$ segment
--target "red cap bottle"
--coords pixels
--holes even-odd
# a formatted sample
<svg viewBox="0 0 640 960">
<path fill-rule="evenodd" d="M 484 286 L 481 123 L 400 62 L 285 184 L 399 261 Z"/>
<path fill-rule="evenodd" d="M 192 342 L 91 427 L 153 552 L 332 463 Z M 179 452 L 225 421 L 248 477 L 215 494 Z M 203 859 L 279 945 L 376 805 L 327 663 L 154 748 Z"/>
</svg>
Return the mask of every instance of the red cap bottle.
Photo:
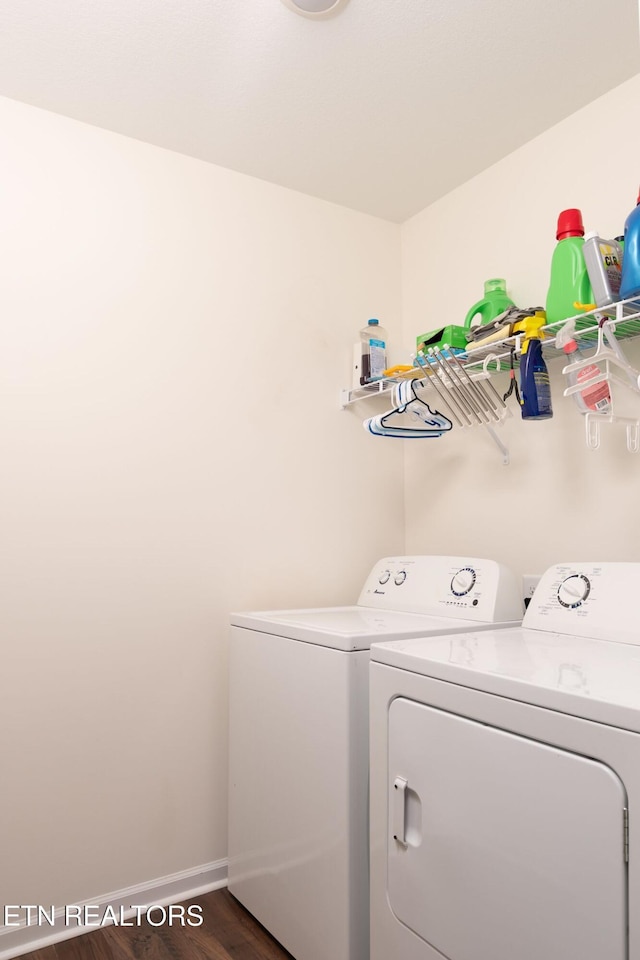
<svg viewBox="0 0 640 960">
<path fill-rule="evenodd" d="M 556 237 L 558 241 L 569 237 L 584 236 L 584 229 L 581 211 L 575 208 L 571 208 L 561 212 L 558 218 Z"/>
<path fill-rule="evenodd" d="M 564 210 L 558 216 L 556 237 L 557 241 L 551 264 L 551 274 L 546 303 L 547 324 L 556 324 L 576 315 L 576 304 L 592 304 L 593 294 L 584 258 L 584 229 L 581 211 L 575 208 Z"/>
</svg>

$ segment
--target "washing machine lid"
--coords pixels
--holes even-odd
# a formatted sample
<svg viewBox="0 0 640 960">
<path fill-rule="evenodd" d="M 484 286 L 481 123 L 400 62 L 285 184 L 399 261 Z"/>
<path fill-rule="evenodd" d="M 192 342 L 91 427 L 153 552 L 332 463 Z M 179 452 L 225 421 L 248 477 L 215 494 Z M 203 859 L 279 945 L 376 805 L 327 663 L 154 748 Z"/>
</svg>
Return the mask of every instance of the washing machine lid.
<svg viewBox="0 0 640 960">
<path fill-rule="evenodd" d="M 472 628 L 476 631 L 495 627 L 495 623 L 476 622 L 465 619 L 416 614 L 357 605 L 357 606 L 311 608 L 307 609 L 232 613 L 231 626 L 241 627 L 269 634 L 346 651 L 370 649 L 372 643 L 384 640 L 441 635 L 467 631 Z"/>
<path fill-rule="evenodd" d="M 372 660 L 406 671 L 629 730 L 640 732 L 640 651 L 636 645 L 549 632 L 523 627 L 493 629 L 426 638 L 417 638 L 383 643 L 372 648 Z"/>
</svg>

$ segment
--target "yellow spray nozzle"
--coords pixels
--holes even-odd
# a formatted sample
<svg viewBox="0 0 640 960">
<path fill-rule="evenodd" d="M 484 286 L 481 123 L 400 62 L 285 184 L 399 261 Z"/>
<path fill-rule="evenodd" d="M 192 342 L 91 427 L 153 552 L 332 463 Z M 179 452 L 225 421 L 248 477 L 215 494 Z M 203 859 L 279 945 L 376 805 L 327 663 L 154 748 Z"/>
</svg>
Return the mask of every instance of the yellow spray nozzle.
<svg viewBox="0 0 640 960">
<path fill-rule="evenodd" d="M 524 354 L 527 351 L 530 340 L 535 339 L 543 340 L 545 336 L 542 328 L 546 325 L 546 312 L 543 310 L 538 310 L 531 316 L 525 317 L 522 321 L 522 325 L 521 330 L 524 330 L 524 341 L 521 352 Z"/>
</svg>

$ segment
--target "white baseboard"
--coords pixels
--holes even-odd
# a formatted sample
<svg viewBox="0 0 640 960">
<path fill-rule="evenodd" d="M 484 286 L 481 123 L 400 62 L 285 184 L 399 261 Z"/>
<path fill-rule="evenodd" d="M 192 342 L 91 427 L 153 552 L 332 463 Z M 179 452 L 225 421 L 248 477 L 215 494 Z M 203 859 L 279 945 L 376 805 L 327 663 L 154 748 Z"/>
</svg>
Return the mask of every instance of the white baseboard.
<svg viewBox="0 0 640 960">
<path fill-rule="evenodd" d="M 136 916 L 137 911 L 131 909 L 132 905 L 144 904 L 147 908 L 153 905 L 163 906 L 180 903 L 227 885 L 228 860 L 224 859 L 117 891 L 73 905 L 82 908 L 89 905 L 98 909 L 92 915 L 103 916 L 109 906 L 116 915 L 129 919 Z M 19 926 L 0 926 L 0 960 L 7 960 L 66 939 L 100 929 L 99 925 L 83 926 L 72 916 L 68 922 L 64 906 L 55 909 L 53 926 L 46 921 L 42 924 L 21 922 Z M 103 925 L 110 924 L 108 919 Z"/>
</svg>

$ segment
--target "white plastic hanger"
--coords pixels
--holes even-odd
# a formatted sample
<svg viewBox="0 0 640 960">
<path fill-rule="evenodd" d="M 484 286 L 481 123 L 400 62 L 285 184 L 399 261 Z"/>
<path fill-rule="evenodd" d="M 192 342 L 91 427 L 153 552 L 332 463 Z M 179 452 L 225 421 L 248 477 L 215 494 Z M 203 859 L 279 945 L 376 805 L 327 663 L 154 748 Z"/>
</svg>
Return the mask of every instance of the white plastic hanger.
<svg viewBox="0 0 640 960">
<path fill-rule="evenodd" d="M 395 406 L 384 414 L 364 420 L 363 427 L 376 436 L 403 438 L 429 438 L 438 437 L 452 428 L 452 421 L 433 409 L 417 395 L 417 386 L 424 381 L 404 380 L 394 387 L 393 396 Z"/>
<path fill-rule="evenodd" d="M 636 453 L 640 452 L 640 420 L 616 415 L 614 411 L 614 392 L 611 385 L 617 384 L 636 393 L 640 393 L 640 374 L 627 360 L 611 328 L 611 321 L 601 321 L 598 331 L 598 343 L 594 353 L 566 365 L 562 371 L 565 375 L 579 372 L 589 366 L 598 366 L 598 373 L 593 376 L 575 383 L 564 390 L 564 395 L 569 396 L 586 390 L 595 385 L 606 381 L 610 385 L 611 403 L 608 413 L 589 412 L 585 414 L 586 444 L 591 449 L 597 449 L 600 445 L 600 424 L 617 422 L 626 424 L 627 448 L 629 452 Z"/>
</svg>

